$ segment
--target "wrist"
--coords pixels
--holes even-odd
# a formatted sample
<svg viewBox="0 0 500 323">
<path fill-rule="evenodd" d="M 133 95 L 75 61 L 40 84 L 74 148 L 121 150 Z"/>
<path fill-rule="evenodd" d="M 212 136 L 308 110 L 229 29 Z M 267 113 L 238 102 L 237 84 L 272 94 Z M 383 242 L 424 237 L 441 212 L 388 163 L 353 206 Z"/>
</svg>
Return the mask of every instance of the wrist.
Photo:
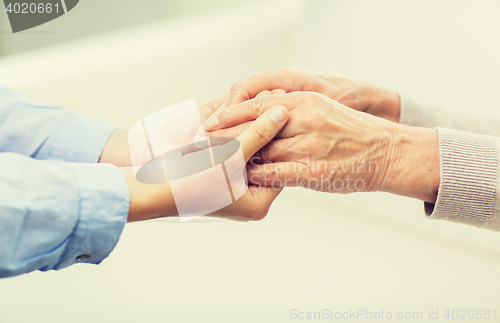
<svg viewBox="0 0 500 323">
<path fill-rule="evenodd" d="M 99 163 L 109 163 L 119 167 L 128 167 L 132 166 L 129 149 L 128 136 L 128 130 L 115 130 L 110 137 L 107 142 L 102 151 L 99 159 Z"/>
<path fill-rule="evenodd" d="M 178 214 L 172 192 L 169 184 L 162 185 L 158 184 L 145 184 L 137 181 L 134 172 L 131 168 L 120 168 L 126 177 L 130 192 L 130 204 L 128 218 L 128 222 L 141 221 L 163 217 L 174 216 Z"/>
<path fill-rule="evenodd" d="M 437 131 L 433 129 L 403 126 L 397 125 L 391 140 L 387 163 L 387 168 L 379 190 L 386 192 L 419 199 L 431 203 L 435 203 L 439 187 L 440 178 L 439 144 Z"/>
<path fill-rule="evenodd" d="M 371 86 L 368 85 L 366 90 L 368 99 L 365 105 L 366 109 L 365 112 L 390 121 L 394 122 L 399 123 L 400 116 L 401 110 L 401 101 L 399 96 L 396 92 L 384 89 Z"/>
</svg>

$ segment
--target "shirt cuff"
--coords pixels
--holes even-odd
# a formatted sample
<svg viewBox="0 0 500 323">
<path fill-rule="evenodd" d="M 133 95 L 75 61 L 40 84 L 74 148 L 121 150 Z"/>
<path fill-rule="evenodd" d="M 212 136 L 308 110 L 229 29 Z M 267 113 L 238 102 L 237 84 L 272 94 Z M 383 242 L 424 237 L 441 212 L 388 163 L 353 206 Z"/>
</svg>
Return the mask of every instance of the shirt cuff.
<svg viewBox="0 0 500 323">
<path fill-rule="evenodd" d="M 86 163 L 97 163 L 104 147 L 109 138 L 116 128 L 115 126 L 87 116 L 71 112 L 64 121 L 52 140 L 51 147 L 47 159 L 58 160 L 62 160 L 67 162 Z"/>
<path fill-rule="evenodd" d="M 480 135 L 454 130 L 442 128 L 437 128 L 439 136 L 440 170 L 440 184 L 436 204 L 425 203 L 426 215 L 433 219 L 443 219 L 495 230 L 500 230 L 500 216 L 493 211 L 497 198 L 496 188 L 498 179 L 498 167 L 499 163 L 498 150 L 495 139 L 490 136 Z"/>
<path fill-rule="evenodd" d="M 130 192 L 125 177 L 117 167 L 109 164 L 72 164 L 79 189 L 80 205 L 79 220 L 71 236 L 65 252 L 54 269 L 61 269 L 76 263 L 86 263 L 99 264 L 109 255 L 116 245 L 127 220 L 130 202 Z"/>
</svg>

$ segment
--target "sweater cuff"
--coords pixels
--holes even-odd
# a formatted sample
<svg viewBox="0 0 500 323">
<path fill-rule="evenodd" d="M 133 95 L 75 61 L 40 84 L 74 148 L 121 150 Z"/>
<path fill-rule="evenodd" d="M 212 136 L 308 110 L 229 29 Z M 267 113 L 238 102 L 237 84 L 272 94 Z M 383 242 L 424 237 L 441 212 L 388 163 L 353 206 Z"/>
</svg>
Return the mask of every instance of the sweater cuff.
<svg viewBox="0 0 500 323">
<path fill-rule="evenodd" d="M 405 96 L 399 94 L 401 102 L 400 113 L 400 118 L 399 123 L 404 125 L 420 127 L 433 128 L 439 126 L 439 119 L 436 115 L 436 110 L 429 107 L 418 104 L 412 100 Z"/>
<path fill-rule="evenodd" d="M 500 230 L 499 216 L 494 214 L 494 208 L 497 197 L 496 189 L 498 177 L 498 155 L 496 142 L 494 138 L 490 136 L 478 135 L 460 131 L 442 128 L 437 128 L 439 136 L 440 170 L 440 184 L 436 204 L 425 203 L 426 215 L 433 219 L 443 219 L 495 230 Z M 410 111 L 413 115 L 414 120 L 422 120 L 415 111 Z"/>
</svg>

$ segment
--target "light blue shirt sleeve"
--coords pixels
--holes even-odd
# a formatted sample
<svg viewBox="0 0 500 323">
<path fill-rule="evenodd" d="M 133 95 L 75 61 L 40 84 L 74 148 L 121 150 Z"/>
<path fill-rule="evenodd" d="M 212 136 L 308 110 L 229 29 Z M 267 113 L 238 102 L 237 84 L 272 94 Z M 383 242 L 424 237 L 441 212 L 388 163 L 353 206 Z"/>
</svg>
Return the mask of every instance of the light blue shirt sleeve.
<svg viewBox="0 0 500 323">
<path fill-rule="evenodd" d="M 96 119 L 64 109 L 32 100 L 13 90 L 0 86 L 0 152 L 12 152 L 28 156 L 37 159 L 43 159 L 60 160 L 69 162 L 94 163 L 98 161 L 104 146 L 116 127 Z"/>
<path fill-rule="evenodd" d="M 100 121 L 62 109 L 33 101 L 13 91 L 0 87 L 0 193 L 0 271 L 0 277 L 7 277 L 38 270 L 62 269 L 78 262 L 98 264 L 109 255 L 117 243 L 127 219 L 130 200 L 130 194 L 126 180 L 121 171 L 113 165 L 96 163 L 106 142 L 115 128 Z"/>
</svg>

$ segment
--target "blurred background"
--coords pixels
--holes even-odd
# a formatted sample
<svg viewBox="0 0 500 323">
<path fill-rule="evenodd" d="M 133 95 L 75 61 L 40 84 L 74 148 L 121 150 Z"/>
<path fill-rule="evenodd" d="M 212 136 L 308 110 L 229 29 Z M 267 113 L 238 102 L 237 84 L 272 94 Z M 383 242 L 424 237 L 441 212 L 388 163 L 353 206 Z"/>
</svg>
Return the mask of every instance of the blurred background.
<svg viewBox="0 0 500 323">
<path fill-rule="evenodd" d="M 0 281 L 0 322 L 218 322 L 290 322 L 290 311 L 357 311 L 422 312 L 425 323 L 429 311 L 439 310 L 441 318 L 447 309 L 497 310 L 499 318 L 490 317 L 489 322 L 500 322 L 500 233 L 458 224 L 425 218 L 421 201 L 380 193 L 345 195 L 322 194 L 291 188 L 278 197 L 266 219 L 255 223 L 236 223 L 206 218 L 181 223 L 176 219 L 164 219 L 127 225 L 113 254 L 100 265 L 76 265 L 58 272 L 36 272 Z M 448 109 L 484 114 L 499 114 L 497 94 L 500 87 L 500 2 L 492 0 L 468 1 L 440 0 L 402 1 L 392 0 L 362 1 L 292 0 L 286 1 L 212 0 L 180 1 L 82 0 L 72 11 L 49 23 L 12 35 L 3 6 L 0 11 L 0 83 L 37 99 L 100 118 L 125 129 L 156 110 L 194 98 L 200 104 L 228 91 L 235 80 L 273 68 L 289 67 L 354 76 L 398 91 L 414 99 Z"/>
</svg>

